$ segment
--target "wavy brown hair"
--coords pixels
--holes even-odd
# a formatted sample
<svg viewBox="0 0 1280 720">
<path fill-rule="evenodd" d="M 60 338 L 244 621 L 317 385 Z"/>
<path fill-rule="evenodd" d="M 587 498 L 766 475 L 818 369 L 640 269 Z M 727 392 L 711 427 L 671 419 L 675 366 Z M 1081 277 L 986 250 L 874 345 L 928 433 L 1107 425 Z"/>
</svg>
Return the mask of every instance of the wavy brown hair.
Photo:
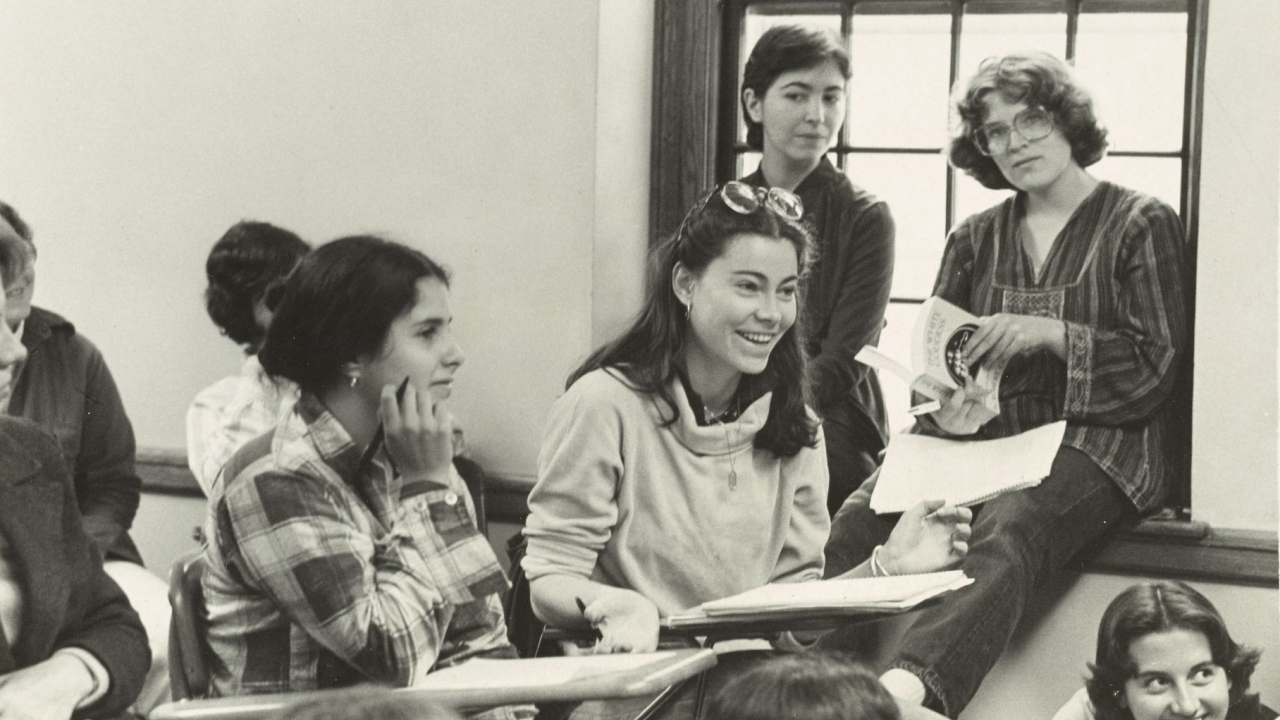
<svg viewBox="0 0 1280 720">
<path fill-rule="evenodd" d="M 1107 148 L 1107 131 L 1096 118 L 1090 93 L 1077 82 L 1071 69 L 1065 62 L 1047 53 L 1036 51 L 1025 51 L 985 60 L 971 78 L 956 85 L 951 98 L 951 138 L 948 149 L 948 162 L 990 189 L 1014 189 L 993 159 L 980 153 L 974 139 L 975 133 L 986 122 L 987 111 L 986 98 L 994 91 L 1010 103 L 1024 102 L 1030 106 L 1040 106 L 1048 112 L 1071 146 L 1073 158 L 1081 168 L 1093 165 L 1104 156 Z"/>
</svg>

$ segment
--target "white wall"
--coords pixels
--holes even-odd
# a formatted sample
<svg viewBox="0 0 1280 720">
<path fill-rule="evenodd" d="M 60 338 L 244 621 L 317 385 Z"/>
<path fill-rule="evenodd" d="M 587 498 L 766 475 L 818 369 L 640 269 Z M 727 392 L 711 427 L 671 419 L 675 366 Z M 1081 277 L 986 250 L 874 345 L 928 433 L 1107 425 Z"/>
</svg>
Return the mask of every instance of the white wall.
<svg viewBox="0 0 1280 720">
<path fill-rule="evenodd" d="M 185 405 L 199 388 L 238 367 L 238 350 L 217 334 L 201 308 L 204 257 L 223 229 L 241 218 L 265 219 L 293 229 L 315 243 L 363 230 L 386 232 L 453 266 L 456 325 L 467 356 L 453 404 L 482 463 L 500 475 L 531 477 L 544 418 L 566 375 L 602 331 L 630 312 L 639 288 L 634 271 L 647 234 L 648 150 L 652 2 L 563 0 L 552 3 L 295 0 L 198 1 L 44 0 L 6 4 L 0 23 L 0 97 L 0 191 L 34 226 L 39 253 L 37 302 L 66 314 L 101 347 L 114 371 L 141 445 L 182 448 Z"/>
<path fill-rule="evenodd" d="M 1197 282 L 1196 364 L 1193 431 L 1193 515 L 1216 526 L 1276 530 L 1277 524 L 1277 270 L 1280 223 L 1280 95 L 1259 79 L 1280 76 L 1280 49 L 1274 38 L 1280 25 L 1280 2 L 1210 1 L 1205 76 L 1203 148 Z"/>
</svg>

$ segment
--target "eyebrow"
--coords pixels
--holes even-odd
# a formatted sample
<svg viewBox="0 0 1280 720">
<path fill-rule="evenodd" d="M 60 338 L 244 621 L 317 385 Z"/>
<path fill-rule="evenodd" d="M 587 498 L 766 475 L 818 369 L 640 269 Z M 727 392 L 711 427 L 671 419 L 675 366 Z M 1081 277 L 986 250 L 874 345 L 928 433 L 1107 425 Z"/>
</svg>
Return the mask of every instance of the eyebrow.
<svg viewBox="0 0 1280 720">
<path fill-rule="evenodd" d="M 797 80 L 787 83 L 781 87 L 784 89 L 793 88 L 808 90 L 815 90 L 814 86 Z M 845 88 L 841 85 L 829 85 L 823 91 L 835 90 L 839 90 L 843 91 Z"/>
<path fill-rule="evenodd" d="M 734 275 L 745 275 L 764 282 L 768 282 L 769 278 L 765 274 L 751 270 L 736 270 L 731 273 Z M 777 285 L 783 285 L 790 282 L 799 280 L 797 275 L 791 275 L 781 280 Z"/>
</svg>

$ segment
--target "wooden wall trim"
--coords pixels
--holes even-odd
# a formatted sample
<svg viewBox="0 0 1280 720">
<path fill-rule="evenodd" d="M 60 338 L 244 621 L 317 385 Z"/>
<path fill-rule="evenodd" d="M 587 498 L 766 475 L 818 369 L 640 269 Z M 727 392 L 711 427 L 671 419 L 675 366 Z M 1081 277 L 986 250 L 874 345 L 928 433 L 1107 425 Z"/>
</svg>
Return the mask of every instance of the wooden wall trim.
<svg viewBox="0 0 1280 720">
<path fill-rule="evenodd" d="M 650 212 L 651 244 L 676 231 L 687 210 L 704 190 L 713 185 L 717 134 L 716 92 L 718 84 L 717 73 L 721 26 L 720 4 L 715 0 L 656 0 L 653 94 L 653 127 L 651 164 Z"/>
</svg>

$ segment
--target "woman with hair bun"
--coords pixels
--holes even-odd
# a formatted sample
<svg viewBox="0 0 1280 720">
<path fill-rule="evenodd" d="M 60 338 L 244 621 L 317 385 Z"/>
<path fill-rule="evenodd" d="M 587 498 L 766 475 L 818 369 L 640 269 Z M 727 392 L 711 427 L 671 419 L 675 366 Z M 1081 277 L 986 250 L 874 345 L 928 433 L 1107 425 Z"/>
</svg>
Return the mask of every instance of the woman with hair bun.
<svg viewBox="0 0 1280 720">
<path fill-rule="evenodd" d="M 291 383 L 272 380 L 263 370 L 257 356 L 281 292 L 283 282 L 311 247 L 294 233 L 266 222 L 242 221 L 232 226 L 213 246 L 206 262 L 207 287 L 205 297 L 207 314 L 224 335 L 243 348 L 246 356 L 239 373 L 222 379 L 197 393 L 187 413 L 188 464 L 207 497 L 214 498 L 220 491 L 222 466 L 243 444 L 270 430 L 297 399 L 297 388 Z"/>
<path fill-rule="evenodd" d="M 1023 52 L 985 61 L 973 77 L 957 85 L 952 102 L 956 119 L 949 160 L 988 187 L 1016 190 L 1008 199 L 959 223 L 950 234 L 933 293 L 981 318 L 962 355 L 971 371 L 984 364 L 1001 374 L 998 415 L 991 417 L 978 395 L 959 389 L 935 412 L 918 420 L 918 431 L 940 437 L 989 439 L 1009 436 L 1064 419 L 1066 432 L 1049 474 L 1038 487 L 1005 493 L 977 508 L 970 551 L 962 566 L 976 583 L 943 605 L 923 611 L 904 635 L 884 679 L 891 691 L 958 716 L 1006 646 L 1033 591 L 1097 537 L 1162 505 L 1173 475 L 1168 463 L 1172 411 L 1168 403 L 1187 338 L 1187 306 L 1182 227 L 1174 210 L 1159 200 L 1097 178 L 1085 169 L 1102 158 L 1107 140 L 1088 95 L 1064 62 L 1043 52 Z M 827 555 L 831 572 L 864 559 L 890 528 L 868 508 L 874 480 L 853 495 L 834 519 Z"/>
<path fill-rule="evenodd" d="M 273 432 L 243 446 L 227 464 L 225 489 L 206 521 L 208 569 L 204 578 L 215 695 L 234 695 L 334 688 L 369 682 L 404 687 L 433 671 L 479 657 L 515 657 L 506 635 L 499 595 L 508 583 L 486 538 L 478 532 L 470 494 L 453 466 L 452 417 L 447 406 L 455 374 L 465 358 L 453 335 L 448 275 L 442 267 L 416 250 L 374 236 L 337 239 L 308 254 L 289 278 L 259 354 L 265 372 L 297 384 L 301 398 Z M 530 714 L 523 708 L 496 708 L 484 716 L 509 720 Z"/>
<path fill-rule="evenodd" d="M 1090 664 L 1091 676 L 1084 687 L 1058 712 L 1052 720 L 1166 720 L 1170 718 L 1196 718 L 1202 720 L 1275 720 L 1277 713 L 1261 703 L 1258 695 L 1249 693 L 1251 676 L 1261 653 L 1233 640 L 1220 613 L 1207 598 L 1183 582 L 1159 581 L 1134 585 L 1117 596 L 1108 606 L 1099 624 L 1095 662 Z"/>
<path fill-rule="evenodd" d="M 853 358 L 863 346 L 878 344 L 889 298 L 893 273 L 895 225 L 887 204 L 853 183 L 824 157 L 838 138 L 845 115 L 847 82 L 851 75 L 850 57 L 839 37 L 823 29 L 784 24 L 767 29 L 752 50 L 744 70 L 741 102 L 747 126 L 747 146 L 763 154 L 759 168 L 743 180 L 755 186 L 783 188 L 800 196 L 806 210 L 804 221 L 816 243 L 816 258 L 805 284 L 806 351 L 815 412 L 822 418 L 830 476 L 828 508 L 832 516 L 851 493 L 876 470 L 888 437 L 885 403 L 876 373 Z"/>
</svg>

